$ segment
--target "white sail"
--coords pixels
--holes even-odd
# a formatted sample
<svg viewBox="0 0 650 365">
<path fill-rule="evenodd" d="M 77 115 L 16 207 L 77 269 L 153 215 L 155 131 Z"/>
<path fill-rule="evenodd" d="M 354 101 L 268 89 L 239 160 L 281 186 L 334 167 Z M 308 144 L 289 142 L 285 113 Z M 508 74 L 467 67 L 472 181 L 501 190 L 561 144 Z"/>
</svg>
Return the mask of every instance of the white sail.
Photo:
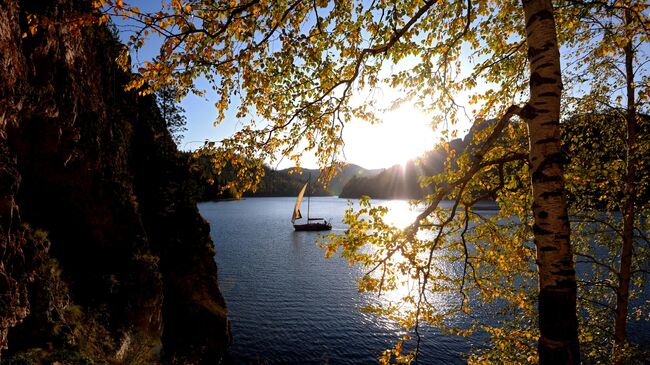
<svg viewBox="0 0 650 365">
<path fill-rule="evenodd" d="M 296 222 L 294 221 L 297 219 L 303 218 L 302 217 L 300 210 L 300 206 L 305 192 L 307 187 L 308 183 L 306 183 L 301 190 L 297 198 L 292 217 L 292 224 Z"/>
</svg>

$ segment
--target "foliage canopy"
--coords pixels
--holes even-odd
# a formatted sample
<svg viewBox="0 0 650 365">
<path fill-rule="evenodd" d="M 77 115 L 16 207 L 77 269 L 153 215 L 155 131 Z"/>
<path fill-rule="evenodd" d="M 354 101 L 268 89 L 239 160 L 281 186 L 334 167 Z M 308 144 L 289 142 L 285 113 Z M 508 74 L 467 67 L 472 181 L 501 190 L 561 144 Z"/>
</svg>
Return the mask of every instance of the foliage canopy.
<svg viewBox="0 0 650 365">
<path fill-rule="evenodd" d="M 205 147 L 213 150 L 217 168 L 232 168 L 245 189 L 255 184 L 262 161 L 274 161 L 285 155 L 298 163 L 305 151 L 313 151 L 324 169 L 340 163 L 345 125 L 357 119 L 378 122 L 377 99 L 372 92 L 386 86 L 403 92 L 395 103 L 410 102 L 432 114 L 434 124 L 452 125 L 463 116 L 485 126 L 461 155 L 448 150 L 447 170 L 443 174 L 422 178 L 421 185 L 438 187 L 435 193 L 423 198 L 426 208 L 408 229 L 392 226 L 384 220 L 386 210 L 362 200 L 360 210 L 349 210 L 345 221 L 350 227 L 344 236 L 331 236 L 324 246 L 328 255 L 340 250 L 345 257 L 369 270 L 360 282 L 360 289 L 382 293 L 415 283 L 416 291 L 402 292 L 401 306 L 368 308 L 376 313 L 393 317 L 417 335 L 421 319 L 460 335 L 483 329 L 491 334 L 501 357 L 515 363 L 538 362 L 536 318 L 537 251 L 530 241 L 539 233 L 539 196 L 534 193 L 541 166 L 531 158 L 533 147 L 529 98 L 540 96 L 533 88 L 546 79 L 529 75 L 530 59 L 538 49 L 531 48 L 530 19 L 523 12 L 531 2 L 493 1 L 368 1 L 317 0 L 175 1 L 165 2 L 159 11 L 146 12 L 118 1 L 98 1 L 105 11 L 128 18 L 140 24 L 129 45 L 138 50 L 151 33 L 163 38 L 158 58 L 138 66 L 138 74 L 129 87 L 145 92 L 170 86 L 183 92 L 205 93 L 193 83 L 199 77 L 207 78 L 216 93 L 217 124 L 225 118 L 225 111 L 234 106 L 244 126 L 231 137 Z M 649 41 L 647 3 L 635 1 L 559 1 L 552 14 L 565 58 L 564 119 L 573 114 L 625 108 L 625 95 L 619 87 L 630 84 L 630 78 L 620 78 L 622 49 L 633 44 L 635 51 L 632 62 L 638 73 L 632 77 L 634 103 L 647 109 L 649 83 L 643 52 Z M 470 315 L 473 306 L 499 302 L 513 316 L 493 327 L 477 321 L 468 328 L 450 328 L 444 319 L 451 315 Z M 574 189 L 594 175 L 576 159 L 565 177 Z M 473 207 L 476 201 L 494 197 L 501 209 L 496 215 L 486 215 Z M 401 343 L 385 353 L 384 360 L 410 361 L 413 355 L 401 355 Z M 450 296 L 452 305 L 442 312 L 432 305 L 432 298 Z M 470 358 L 478 363 L 496 359 L 488 352 Z M 454 203 L 447 209 L 439 208 L 440 201 L 450 197 Z M 593 338 L 585 332 L 580 339 L 589 343 Z M 557 141 L 559 127 L 550 132 Z"/>
</svg>

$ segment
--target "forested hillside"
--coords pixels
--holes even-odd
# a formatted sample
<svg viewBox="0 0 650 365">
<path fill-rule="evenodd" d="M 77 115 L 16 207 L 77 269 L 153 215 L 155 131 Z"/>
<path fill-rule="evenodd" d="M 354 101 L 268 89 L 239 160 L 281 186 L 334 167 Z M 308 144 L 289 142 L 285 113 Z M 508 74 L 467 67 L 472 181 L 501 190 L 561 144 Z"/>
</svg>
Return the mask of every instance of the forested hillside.
<svg viewBox="0 0 650 365">
<path fill-rule="evenodd" d="M 343 187 L 340 197 L 345 198 L 358 198 L 365 196 L 377 199 L 420 199 L 435 190 L 434 186 L 420 187 L 420 176 L 434 176 L 444 171 L 449 151 L 459 154 L 468 144 L 476 130 L 482 130 L 490 125 L 490 121 L 482 123 L 477 123 L 463 139 L 452 139 L 447 146 L 442 145 L 432 151 L 427 152 L 422 156 L 412 159 L 401 165 L 396 165 L 370 176 L 355 176 Z"/>
<path fill-rule="evenodd" d="M 310 178 L 311 182 L 308 193 L 314 196 L 336 196 L 340 194 L 345 184 L 355 177 L 375 176 L 381 170 L 368 170 L 353 164 L 349 164 L 342 167 L 340 172 L 325 186 L 322 180 L 320 171 L 316 169 L 301 169 L 291 168 L 280 170 L 275 170 L 266 165 L 262 165 L 263 175 L 256 187 L 242 193 L 223 189 L 226 183 L 234 179 L 236 174 L 230 169 L 226 169 L 219 174 L 214 173 L 209 156 L 205 156 L 186 153 L 187 158 L 194 163 L 194 177 L 197 199 L 202 201 L 246 197 L 287 197 L 296 196 Z"/>
</svg>

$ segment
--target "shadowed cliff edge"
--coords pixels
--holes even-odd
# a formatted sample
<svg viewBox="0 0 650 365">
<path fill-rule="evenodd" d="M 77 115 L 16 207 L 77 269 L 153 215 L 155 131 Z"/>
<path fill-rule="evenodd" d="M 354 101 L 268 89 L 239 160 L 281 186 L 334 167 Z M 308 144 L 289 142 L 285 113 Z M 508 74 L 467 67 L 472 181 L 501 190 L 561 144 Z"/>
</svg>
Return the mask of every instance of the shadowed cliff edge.
<svg viewBox="0 0 650 365">
<path fill-rule="evenodd" d="M 226 306 L 217 285 L 217 270 L 208 225 L 200 216 L 193 200 L 187 159 L 178 153 L 152 96 L 137 97 L 136 93 L 122 91 L 130 75 L 121 72 L 114 63 L 121 46 L 107 28 L 94 25 L 88 16 L 92 8 L 89 1 L 62 0 L 47 2 L 0 0 L 0 114 L 0 343 L 3 363 L 14 358 L 84 359 L 95 362 L 146 363 L 160 359 L 170 363 L 218 363 L 224 356 L 229 340 Z M 42 22 L 33 36 L 21 37 L 28 30 L 27 15 L 36 15 Z"/>
</svg>

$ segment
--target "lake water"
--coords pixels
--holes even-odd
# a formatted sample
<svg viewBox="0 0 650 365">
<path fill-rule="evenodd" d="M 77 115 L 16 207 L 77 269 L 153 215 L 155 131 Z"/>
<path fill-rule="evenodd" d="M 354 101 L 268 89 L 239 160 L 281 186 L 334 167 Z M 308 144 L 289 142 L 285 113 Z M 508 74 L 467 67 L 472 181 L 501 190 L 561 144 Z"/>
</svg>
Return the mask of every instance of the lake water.
<svg viewBox="0 0 650 365">
<path fill-rule="evenodd" d="M 199 205 L 200 211 L 212 226 L 212 237 L 216 246 L 220 286 L 228 306 L 234 340 L 231 350 L 234 363 L 253 364 L 362 364 L 375 363 L 383 350 L 391 347 L 403 333 L 397 324 L 361 312 L 360 308 L 378 299 L 372 295 L 358 294 L 356 280 L 362 273 L 339 257 L 325 259 L 323 250 L 315 244 L 320 232 L 294 232 L 290 219 L 295 198 L 250 198 L 245 200 L 204 203 Z M 472 344 L 469 339 L 427 333 L 423 341 L 420 363 L 464 363 L 463 357 Z M 347 205 L 347 200 L 330 197 L 313 197 L 311 201 L 311 215 L 328 218 L 333 224 L 333 232 L 342 232 L 345 227 L 341 222 Z M 398 213 L 393 220 L 408 221 L 413 215 L 405 201 L 385 201 Z M 305 201 L 301 209 L 306 217 Z"/>
<path fill-rule="evenodd" d="M 231 350 L 232 362 L 238 364 L 361 364 L 376 363 L 382 351 L 393 346 L 404 332 L 395 323 L 361 312 L 360 308 L 377 300 L 376 296 L 358 293 L 356 281 L 362 273 L 339 257 L 325 259 L 324 251 L 316 245 L 320 232 L 294 232 L 290 219 L 295 198 L 249 198 L 245 200 L 202 203 L 198 205 L 201 213 L 211 225 L 213 239 L 216 245 L 220 287 L 227 303 L 234 341 Z M 421 364 L 448 364 L 465 363 L 467 354 L 472 348 L 483 344 L 485 337 L 479 334 L 471 338 L 442 335 L 434 329 L 428 329 L 423 337 L 419 359 Z M 325 217 L 333 223 L 333 231 L 342 233 L 345 227 L 341 222 L 348 200 L 331 197 L 311 198 L 311 216 Z M 399 225 L 408 223 L 416 213 L 409 211 L 407 201 L 381 201 L 393 211 L 391 220 Z M 303 202 L 302 213 L 306 216 L 306 202 Z M 650 331 L 646 328 L 640 331 L 646 335 Z"/>
</svg>

